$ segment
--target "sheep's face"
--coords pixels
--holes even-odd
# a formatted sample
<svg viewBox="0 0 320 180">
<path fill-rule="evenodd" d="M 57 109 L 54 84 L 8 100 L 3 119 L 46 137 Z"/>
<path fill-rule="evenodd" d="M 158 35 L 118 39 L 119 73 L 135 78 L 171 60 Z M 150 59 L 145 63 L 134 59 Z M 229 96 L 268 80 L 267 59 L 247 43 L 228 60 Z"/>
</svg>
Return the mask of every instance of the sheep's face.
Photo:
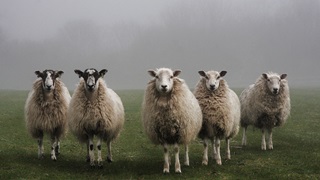
<svg viewBox="0 0 320 180">
<path fill-rule="evenodd" d="M 200 71 L 198 72 L 205 80 L 207 89 L 210 91 L 214 91 L 219 88 L 220 81 L 224 75 L 228 72 L 226 71 L 220 71 L 222 72 L 213 71 L 203 72 L 205 71 Z"/>
<path fill-rule="evenodd" d="M 35 71 L 36 76 L 42 79 L 42 84 L 43 88 L 45 91 L 49 91 L 53 90 L 55 86 L 55 82 L 57 78 L 61 77 L 61 76 L 63 73 L 63 71 L 44 70 L 43 72 L 37 71 Z"/>
<path fill-rule="evenodd" d="M 91 92 L 98 88 L 98 84 L 97 81 L 99 78 L 103 78 L 103 77 L 107 71 L 108 70 L 104 69 L 99 72 L 95 69 L 94 68 L 90 68 L 88 69 L 87 69 L 83 72 L 79 70 L 75 70 L 75 73 L 79 75 L 79 78 L 83 78 L 84 82 L 85 80 L 85 85 L 84 85 L 86 90 Z"/>
<path fill-rule="evenodd" d="M 160 68 L 155 71 L 153 70 L 149 70 L 148 72 L 151 76 L 155 78 L 156 82 L 156 88 L 158 92 L 165 94 L 171 92 L 173 85 L 173 79 L 177 77 L 181 72 L 180 70 L 171 71 L 173 70 L 166 68 Z"/>
<path fill-rule="evenodd" d="M 265 73 L 261 75 L 265 78 L 265 79 L 267 83 L 267 86 L 271 93 L 276 95 L 277 94 L 279 93 L 281 85 L 281 80 L 285 79 L 287 75 L 288 74 L 282 74 L 281 76 L 274 74 L 272 74 L 270 75 Z"/>
</svg>

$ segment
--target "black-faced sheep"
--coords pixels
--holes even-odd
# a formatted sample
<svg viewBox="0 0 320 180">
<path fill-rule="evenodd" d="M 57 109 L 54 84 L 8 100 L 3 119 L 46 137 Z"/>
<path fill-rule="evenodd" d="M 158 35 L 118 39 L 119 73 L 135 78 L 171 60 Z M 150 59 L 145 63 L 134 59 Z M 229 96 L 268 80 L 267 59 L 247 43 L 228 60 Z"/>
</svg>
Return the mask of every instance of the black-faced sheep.
<svg viewBox="0 0 320 180">
<path fill-rule="evenodd" d="M 38 71 L 35 72 L 38 78 L 33 84 L 33 88 L 29 93 L 25 105 L 25 117 L 27 129 L 33 138 L 36 138 L 38 142 L 38 158 L 43 158 L 44 154 L 43 139 L 44 133 L 48 133 L 50 135 L 52 143 L 51 150 L 51 160 L 57 160 L 57 156 L 60 152 L 60 138 L 66 133 L 67 127 L 67 109 L 71 98 L 68 90 L 62 81 L 59 79 L 63 73 L 63 71 L 46 70 L 42 72 Z"/>
<path fill-rule="evenodd" d="M 241 105 L 241 125 L 243 128 L 243 132 L 242 145 L 246 145 L 247 142 L 246 137 L 246 130 L 249 125 L 253 125 L 258 128 L 262 130 L 262 136 L 261 149 L 266 150 L 265 130 L 268 132 L 268 149 L 273 149 L 272 134 L 272 129 L 279 126 L 283 125 L 286 121 L 290 113 L 290 107 L 291 109 L 290 100 L 289 87 L 286 78 L 286 74 L 279 75 L 275 73 L 270 72 L 268 73 L 264 73 L 256 80 L 255 84 L 251 85 L 241 93 L 240 97 Z"/>
<path fill-rule="evenodd" d="M 147 71 L 153 78 L 148 84 L 145 92 L 142 107 L 142 120 L 145 131 L 151 141 L 155 144 L 161 144 L 164 149 L 164 164 L 163 173 L 169 173 L 169 146 L 174 144 L 175 160 L 175 173 L 181 173 L 181 170 L 179 158 L 179 145 L 181 144 L 185 145 L 185 165 L 189 165 L 188 146 L 191 140 L 195 139 L 201 127 L 202 121 L 202 115 L 200 107 L 196 99 L 184 81 L 177 77 L 181 71 L 179 70 L 173 71 L 167 68 L 160 68 L 160 69 Z"/>
<path fill-rule="evenodd" d="M 273 149 L 272 134 L 272 129 L 279 126 L 283 125 L 289 117 L 291 108 L 290 101 L 290 96 L 288 83 L 286 79 L 287 74 L 282 74 L 280 77 L 278 74 L 272 72 L 264 73 L 256 80 L 255 84 L 250 85 L 247 89 L 243 90 L 240 96 L 241 106 L 241 125 L 243 129 L 242 145 L 245 146 L 247 143 L 246 131 L 248 126 L 252 125 L 262 130 L 262 134 L 261 149 L 266 151 L 266 144 L 265 131 L 268 130 L 268 149 Z"/>
<path fill-rule="evenodd" d="M 202 71 L 199 71 L 201 78 L 197 84 L 194 91 L 195 96 L 197 99 L 202 110 L 203 116 L 203 120 L 202 127 L 199 133 L 199 137 L 203 139 L 204 145 L 204 153 L 203 157 L 202 164 L 207 165 L 208 163 L 208 139 L 211 140 L 213 147 L 213 154 L 217 164 L 221 165 L 220 146 L 220 140 L 225 137 L 226 141 L 227 153 L 227 158 L 231 160 L 230 149 L 230 139 L 236 136 L 239 130 L 240 118 L 240 104 L 239 99 L 235 92 L 229 88 L 226 81 L 222 78 L 228 72 L 224 71 L 219 72 L 215 71 L 210 71 L 206 72 Z"/>
<path fill-rule="evenodd" d="M 97 163 L 99 167 L 102 167 L 101 146 L 101 141 L 106 141 L 108 148 L 108 153 L 107 158 L 108 162 L 112 162 L 111 146 L 111 142 L 118 137 L 123 126 L 124 122 L 124 108 L 120 97 L 111 89 L 107 87 L 103 77 L 108 70 L 104 69 L 99 72 L 95 69 L 91 68 L 83 72 L 79 70 L 75 70 L 75 73 L 79 75 L 80 82 L 75 90 L 70 103 L 68 114 L 69 127 L 72 133 L 77 137 L 80 142 L 87 144 L 87 161 L 90 161 L 90 166 L 93 167 L 95 166 L 94 148 L 93 141 L 95 135 L 98 139 L 97 143 L 98 155 Z"/>
</svg>

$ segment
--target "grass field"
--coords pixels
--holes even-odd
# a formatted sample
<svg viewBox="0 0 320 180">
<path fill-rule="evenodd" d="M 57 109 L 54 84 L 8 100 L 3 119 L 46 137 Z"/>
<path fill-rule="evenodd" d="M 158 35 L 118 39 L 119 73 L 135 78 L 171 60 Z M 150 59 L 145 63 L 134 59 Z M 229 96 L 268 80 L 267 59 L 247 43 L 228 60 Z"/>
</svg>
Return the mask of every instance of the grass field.
<svg viewBox="0 0 320 180">
<path fill-rule="evenodd" d="M 50 141 L 45 135 L 45 158 L 41 160 L 37 159 L 37 142 L 27 134 L 24 121 L 23 109 L 27 91 L 0 91 L 0 179 L 320 179 L 320 89 L 291 89 L 291 95 L 292 109 L 290 118 L 285 126 L 274 130 L 274 150 L 260 151 L 261 134 L 259 130 L 250 127 L 248 133 L 248 145 L 244 148 L 240 147 L 241 141 L 242 129 L 231 144 L 232 159 L 228 161 L 223 160 L 223 166 L 217 166 L 211 157 L 208 166 L 201 166 L 203 146 L 198 139 L 190 145 L 190 167 L 182 167 L 182 174 L 175 174 L 173 167 L 170 174 L 162 175 L 163 159 L 163 151 L 161 147 L 152 145 L 143 132 L 140 117 L 140 110 L 143 92 L 139 90 L 125 91 L 117 91 L 123 100 L 126 113 L 126 122 L 120 137 L 113 145 L 113 163 L 104 162 L 104 169 L 91 169 L 85 161 L 86 152 L 85 145 L 79 144 L 70 133 L 61 141 L 61 154 L 56 162 L 50 160 Z M 225 144 L 223 140 L 221 153 L 225 158 Z M 106 160 L 106 145 L 102 144 L 102 151 Z M 183 161 L 183 150 L 179 157 Z"/>
</svg>

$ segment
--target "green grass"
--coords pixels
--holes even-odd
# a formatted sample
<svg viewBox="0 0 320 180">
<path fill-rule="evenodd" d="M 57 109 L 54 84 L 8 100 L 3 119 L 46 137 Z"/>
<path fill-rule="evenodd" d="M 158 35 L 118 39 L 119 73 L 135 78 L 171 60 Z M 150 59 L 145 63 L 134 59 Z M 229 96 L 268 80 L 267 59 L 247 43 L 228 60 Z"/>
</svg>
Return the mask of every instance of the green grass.
<svg viewBox="0 0 320 180">
<path fill-rule="evenodd" d="M 241 148 L 242 129 L 237 137 L 233 139 L 231 151 L 232 159 L 228 161 L 224 160 L 222 166 L 217 166 L 211 157 L 208 166 L 201 166 L 203 146 L 198 139 L 190 145 L 190 167 L 182 166 L 182 174 L 175 174 L 172 166 L 171 173 L 166 175 L 162 174 L 163 160 L 163 154 L 162 147 L 152 145 L 143 132 L 140 117 L 140 113 L 143 91 L 136 90 L 130 91 L 117 91 L 124 103 L 126 114 L 126 120 L 124 128 L 118 140 L 113 143 L 113 163 L 104 162 L 104 169 L 91 169 L 85 161 L 86 150 L 84 145 L 78 143 L 72 134 L 68 134 L 61 142 L 61 154 L 56 162 L 51 161 L 49 153 L 50 145 L 47 135 L 45 139 L 45 158 L 41 160 L 37 159 L 37 142 L 29 136 L 26 131 L 23 112 L 24 104 L 27 95 L 27 91 L 0 91 L 0 179 L 320 179 L 320 111 L 319 107 L 320 97 L 320 89 L 291 89 L 292 110 L 290 118 L 285 126 L 275 129 L 273 134 L 274 144 L 274 150 L 260 151 L 261 131 L 250 127 L 248 133 L 248 147 Z M 222 141 L 222 158 L 225 158 L 225 143 Z M 104 160 L 106 157 L 106 145 L 104 143 L 102 148 Z M 180 156 L 183 163 L 183 150 Z"/>
</svg>

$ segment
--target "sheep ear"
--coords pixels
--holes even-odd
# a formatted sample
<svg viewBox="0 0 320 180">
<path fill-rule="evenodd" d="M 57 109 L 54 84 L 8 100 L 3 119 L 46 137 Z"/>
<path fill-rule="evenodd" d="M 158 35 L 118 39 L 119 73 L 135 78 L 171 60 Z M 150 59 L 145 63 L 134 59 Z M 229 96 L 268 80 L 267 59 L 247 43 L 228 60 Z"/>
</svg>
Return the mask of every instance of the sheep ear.
<svg viewBox="0 0 320 180">
<path fill-rule="evenodd" d="M 287 76 L 287 74 L 282 74 L 280 77 L 280 79 L 285 79 Z"/>
<path fill-rule="evenodd" d="M 73 71 L 80 76 L 79 77 L 80 79 L 83 75 L 83 72 L 81 70 L 77 70 L 77 69 Z"/>
<path fill-rule="evenodd" d="M 206 73 L 203 71 L 198 71 L 199 75 L 203 77 L 206 77 Z"/>
<path fill-rule="evenodd" d="M 265 73 L 263 73 L 262 76 L 266 79 L 268 79 L 268 75 Z"/>
<path fill-rule="evenodd" d="M 39 71 L 35 71 L 35 73 L 37 76 L 38 77 L 42 77 L 42 73 Z"/>
<path fill-rule="evenodd" d="M 61 76 L 64 72 L 62 71 L 56 71 L 56 75 L 55 76 L 56 78 L 60 78 Z"/>
<path fill-rule="evenodd" d="M 102 69 L 99 73 L 100 77 L 102 77 L 109 71 L 106 69 Z"/>
<path fill-rule="evenodd" d="M 224 77 L 227 73 L 227 71 L 221 71 L 220 73 L 220 77 Z"/>
<path fill-rule="evenodd" d="M 155 77 L 156 76 L 156 72 L 153 70 L 148 70 L 148 74 L 149 72 L 150 76 Z"/>
<path fill-rule="evenodd" d="M 176 70 L 173 72 L 173 76 L 176 77 L 181 73 L 181 70 Z"/>
</svg>

